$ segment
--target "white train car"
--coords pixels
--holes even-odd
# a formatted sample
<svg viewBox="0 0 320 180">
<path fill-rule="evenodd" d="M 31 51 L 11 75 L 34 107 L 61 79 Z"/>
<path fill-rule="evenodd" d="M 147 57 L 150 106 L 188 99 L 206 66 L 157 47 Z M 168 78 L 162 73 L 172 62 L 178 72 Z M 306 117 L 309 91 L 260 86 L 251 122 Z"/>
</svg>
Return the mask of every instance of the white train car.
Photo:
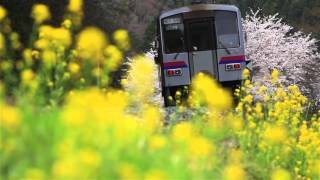
<svg viewBox="0 0 320 180">
<path fill-rule="evenodd" d="M 157 55 L 154 59 L 160 68 L 160 77 L 162 84 L 162 94 L 164 98 L 165 106 L 174 105 L 173 103 L 176 91 L 190 85 L 193 77 L 198 73 L 202 72 L 210 75 L 223 85 L 229 87 L 237 86 L 241 83 L 242 77 L 242 71 L 247 67 L 250 62 L 246 60 L 244 43 L 245 39 L 242 26 L 240 10 L 236 6 L 230 5 L 206 4 L 197 4 L 189 6 L 171 10 L 164 12 L 158 17 L 157 30 Z"/>
</svg>

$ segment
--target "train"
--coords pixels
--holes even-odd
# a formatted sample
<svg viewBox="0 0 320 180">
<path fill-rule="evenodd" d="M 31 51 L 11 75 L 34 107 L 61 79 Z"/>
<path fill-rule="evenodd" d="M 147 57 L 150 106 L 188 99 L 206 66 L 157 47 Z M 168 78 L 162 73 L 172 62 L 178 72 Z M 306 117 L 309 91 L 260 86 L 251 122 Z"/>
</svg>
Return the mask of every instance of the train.
<svg viewBox="0 0 320 180">
<path fill-rule="evenodd" d="M 204 73 L 214 78 L 225 87 L 233 88 L 238 87 L 243 79 L 241 74 L 245 68 L 250 68 L 251 61 L 246 59 L 245 52 L 245 45 L 246 35 L 242 25 L 240 9 L 233 5 L 211 4 L 204 4 L 200 3 L 165 11 L 160 14 L 157 18 L 157 22 L 155 46 L 156 52 L 155 61 L 159 66 L 159 74 L 161 82 L 162 94 L 165 106 L 175 106 L 175 93 L 189 87 L 194 76 L 199 73 Z"/>
</svg>

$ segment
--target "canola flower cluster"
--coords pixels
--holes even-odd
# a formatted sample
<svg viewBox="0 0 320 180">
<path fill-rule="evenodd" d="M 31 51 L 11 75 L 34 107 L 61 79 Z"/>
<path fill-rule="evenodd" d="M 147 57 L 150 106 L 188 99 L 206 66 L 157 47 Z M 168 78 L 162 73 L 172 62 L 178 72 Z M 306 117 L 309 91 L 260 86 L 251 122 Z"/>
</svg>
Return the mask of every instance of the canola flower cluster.
<svg viewBox="0 0 320 180">
<path fill-rule="evenodd" d="M 39 4 L 35 5 L 31 14 L 34 18 L 35 24 L 31 45 L 23 49 L 13 44 L 20 44 L 18 35 L 11 30 L 9 21 L 4 8 L 0 6 L 0 56 L 0 179 L 156 179 L 270 179 L 274 180 L 305 179 L 320 179 L 320 114 L 309 115 L 307 109 L 308 100 L 302 95 L 297 86 L 284 87 L 278 83 L 279 72 L 275 69 L 271 74 L 270 79 L 264 79 L 270 83 L 269 87 L 252 83 L 248 80 L 244 81 L 243 86 L 234 92 L 239 99 L 239 103 L 233 108 L 233 98 L 229 92 L 221 88 L 219 84 L 205 74 L 198 74 L 194 79 L 187 104 L 181 104 L 177 109 L 176 114 L 186 111 L 191 111 L 192 115 L 182 122 L 173 122 L 168 125 L 164 124 L 165 115 L 159 106 L 148 101 L 155 93 L 153 75 L 156 68 L 154 63 L 145 56 L 137 56 L 133 58 L 127 76 L 121 82 L 128 90 L 114 89 L 108 85 L 110 75 L 123 61 L 125 52 L 130 49 L 129 34 L 124 30 L 118 30 L 109 38 L 100 30 L 93 27 L 86 27 L 75 36 L 75 31 L 81 24 L 83 2 L 79 0 L 70 0 L 62 27 L 54 27 L 42 24 L 51 17 L 49 7 Z M 23 59 L 19 60 L 9 55 L 11 51 L 20 51 Z M 20 76 L 16 80 L 13 72 L 19 72 Z M 248 77 L 248 71 L 244 71 L 244 78 Z M 133 107 L 139 110 L 132 111 Z"/>
</svg>

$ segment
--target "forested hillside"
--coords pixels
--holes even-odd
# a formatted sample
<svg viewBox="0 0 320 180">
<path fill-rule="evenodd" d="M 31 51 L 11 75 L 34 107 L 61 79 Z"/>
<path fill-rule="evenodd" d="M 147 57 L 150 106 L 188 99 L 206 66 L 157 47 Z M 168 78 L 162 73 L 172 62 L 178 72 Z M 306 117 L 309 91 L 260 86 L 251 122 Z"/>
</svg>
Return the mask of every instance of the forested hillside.
<svg viewBox="0 0 320 180">
<path fill-rule="evenodd" d="M 85 1 L 84 18 L 83 25 L 94 25 L 99 27 L 109 33 L 118 28 L 128 29 L 132 38 L 134 51 L 142 51 L 147 50 L 154 36 L 155 18 L 161 11 L 168 9 L 190 4 L 192 0 L 139 0 L 91 0 Z M 251 8 L 254 10 L 261 8 L 263 13 L 267 15 L 272 14 L 279 13 L 287 23 L 307 33 L 313 33 L 316 38 L 320 39 L 320 0 L 235 0 L 216 0 L 216 3 L 234 4 L 238 6 L 244 14 Z M 26 34 L 31 31 L 31 27 L 32 21 L 29 15 L 31 9 L 31 5 L 37 2 L 48 4 L 52 13 L 52 23 L 58 25 L 62 18 L 62 13 L 67 2 L 66 0 L 57 1 L 53 0 L 1 0 L 0 2 L 9 10 L 9 16 L 12 20 L 13 28 L 22 34 L 22 38 L 26 43 L 27 39 Z M 20 12 L 18 13 L 10 13 L 11 12 Z"/>
</svg>

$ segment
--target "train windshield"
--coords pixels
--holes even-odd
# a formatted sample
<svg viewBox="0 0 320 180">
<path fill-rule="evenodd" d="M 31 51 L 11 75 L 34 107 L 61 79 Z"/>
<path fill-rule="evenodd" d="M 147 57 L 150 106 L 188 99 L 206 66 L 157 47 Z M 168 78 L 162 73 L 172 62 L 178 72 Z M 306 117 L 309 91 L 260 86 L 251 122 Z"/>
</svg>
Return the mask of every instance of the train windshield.
<svg viewBox="0 0 320 180">
<path fill-rule="evenodd" d="M 217 11 L 215 17 L 215 21 L 217 37 L 217 44 L 219 49 L 226 48 L 236 48 L 240 46 L 239 36 L 238 25 L 237 15 L 235 12 L 223 11 Z"/>
<path fill-rule="evenodd" d="M 180 16 L 176 17 L 170 17 L 166 19 L 163 20 L 163 30 L 165 47 L 165 51 L 167 54 L 174 53 L 178 53 L 183 52 L 185 51 L 184 32 L 184 25 Z"/>
</svg>

